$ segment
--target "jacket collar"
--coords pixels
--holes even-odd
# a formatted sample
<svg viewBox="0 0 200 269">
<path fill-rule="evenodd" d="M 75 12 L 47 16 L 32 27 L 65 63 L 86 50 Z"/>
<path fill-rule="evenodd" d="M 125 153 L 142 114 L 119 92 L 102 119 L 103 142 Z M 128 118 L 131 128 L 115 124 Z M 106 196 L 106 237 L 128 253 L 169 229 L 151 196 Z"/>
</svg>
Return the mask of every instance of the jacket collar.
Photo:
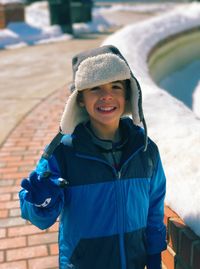
<svg viewBox="0 0 200 269">
<path fill-rule="evenodd" d="M 124 149 L 123 147 L 122 161 L 124 161 L 129 158 L 129 156 L 136 152 L 139 148 L 143 146 L 144 142 L 144 134 L 142 129 L 138 126 L 134 125 L 131 119 L 129 118 L 124 118 L 120 120 L 120 127 L 122 135 L 125 139 L 122 140 L 126 142 L 127 143 L 123 143 Z M 87 124 L 82 123 L 76 126 L 72 136 L 73 138 L 72 144 L 76 152 L 82 155 L 85 155 L 102 159 L 102 155 L 99 150 L 99 153 L 94 142 L 92 144 L 93 139 L 93 135 L 90 130 L 89 132 L 88 129 Z"/>
</svg>

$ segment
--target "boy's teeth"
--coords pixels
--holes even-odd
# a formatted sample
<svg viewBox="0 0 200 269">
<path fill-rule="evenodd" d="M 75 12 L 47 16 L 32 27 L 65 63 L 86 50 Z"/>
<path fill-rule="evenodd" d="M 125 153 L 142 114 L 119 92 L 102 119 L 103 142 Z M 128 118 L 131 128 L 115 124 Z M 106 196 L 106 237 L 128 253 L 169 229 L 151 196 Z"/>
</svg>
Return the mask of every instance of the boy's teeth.
<svg viewBox="0 0 200 269">
<path fill-rule="evenodd" d="M 106 111 L 110 111 L 114 109 L 114 107 L 99 107 L 99 110 Z"/>
</svg>

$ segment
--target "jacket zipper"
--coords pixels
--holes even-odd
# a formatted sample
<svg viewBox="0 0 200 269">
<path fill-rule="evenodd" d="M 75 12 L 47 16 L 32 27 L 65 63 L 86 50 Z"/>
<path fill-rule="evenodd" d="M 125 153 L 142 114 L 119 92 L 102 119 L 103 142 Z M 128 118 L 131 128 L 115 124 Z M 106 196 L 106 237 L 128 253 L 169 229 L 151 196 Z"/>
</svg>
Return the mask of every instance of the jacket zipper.
<svg viewBox="0 0 200 269">
<path fill-rule="evenodd" d="M 116 187 L 117 198 L 118 204 L 117 202 L 118 217 L 119 241 L 120 249 L 121 265 L 121 269 L 126 269 L 126 256 L 125 251 L 124 236 L 124 232 L 125 224 L 124 226 L 125 220 L 125 212 L 124 208 L 125 208 L 124 204 L 124 200 L 123 187 L 121 179 L 121 173 L 122 169 L 133 157 L 137 155 L 137 153 L 145 146 L 142 146 L 127 159 L 124 163 L 119 171 L 118 171 L 112 166 L 107 162 L 101 159 L 93 157 L 86 155 L 78 154 L 77 152 L 76 156 L 88 159 L 99 161 L 106 164 L 108 166 L 112 168 L 117 179 L 116 183 L 115 181 Z"/>
<path fill-rule="evenodd" d="M 117 191 L 117 198 L 119 202 L 118 211 L 118 218 L 119 230 L 119 234 L 120 240 L 119 238 L 120 248 L 121 264 L 121 268 L 124 269 L 128 268 L 127 267 L 126 262 L 125 245 L 124 241 L 125 225 L 125 211 L 124 198 L 125 200 L 123 189 L 123 185 L 121 179 L 121 173 L 124 166 L 133 158 L 138 154 L 138 152 L 142 150 L 144 146 L 142 146 L 127 159 L 121 167 L 122 168 L 118 171 L 114 170 L 117 175 L 117 180 L 116 184 L 118 184 L 118 188 L 115 188 L 118 190 L 119 188 L 119 191 Z"/>
<path fill-rule="evenodd" d="M 120 255 L 121 259 L 121 267 L 122 269 L 126 269 L 126 256 L 125 252 L 124 235 L 125 228 L 124 221 L 125 223 L 124 208 L 124 201 L 123 188 L 121 178 L 121 170 L 119 171 L 117 171 L 117 177 L 116 186 L 117 184 L 116 190 L 118 203 L 117 204 L 118 216 L 118 220 L 119 238 Z"/>
</svg>

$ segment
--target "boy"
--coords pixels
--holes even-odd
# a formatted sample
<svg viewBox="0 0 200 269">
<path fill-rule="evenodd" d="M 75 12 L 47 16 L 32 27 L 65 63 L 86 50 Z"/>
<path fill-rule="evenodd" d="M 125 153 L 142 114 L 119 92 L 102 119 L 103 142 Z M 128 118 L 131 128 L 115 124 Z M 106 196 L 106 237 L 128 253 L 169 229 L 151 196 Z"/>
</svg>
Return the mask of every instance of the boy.
<svg viewBox="0 0 200 269">
<path fill-rule="evenodd" d="M 126 61 L 117 48 L 110 46 L 103 46 L 80 54 L 74 57 L 72 62 L 74 75 L 71 95 L 68 100 L 60 124 L 61 132 L 47 148 L 36 168 L 30 175 L 28 179 L 24 179 L 21 184 L 23 188 L 20 193 L 22 217 L 29 220 L 40 229 L 45 229 L 51 226 L 60 215 L 59 240 L 59 269 L 71 268 L 78 269 L 144 269 L 145 265 L 149 269 L 161 269 L 161 251 L 166 248 L 165 235 L 166 231 L 163 222 L 163 214 L 165 190 L 165 178 L 157 147 L 147 136 L 147 130 L 142 109 L 141 89 L 138 82 L 132 73 Z M 144 130 L 138 126 L 139 122 L 143 122 Z M 123 116 L 126 114 L 132 114 L 132 119 Z"/>
</svg>

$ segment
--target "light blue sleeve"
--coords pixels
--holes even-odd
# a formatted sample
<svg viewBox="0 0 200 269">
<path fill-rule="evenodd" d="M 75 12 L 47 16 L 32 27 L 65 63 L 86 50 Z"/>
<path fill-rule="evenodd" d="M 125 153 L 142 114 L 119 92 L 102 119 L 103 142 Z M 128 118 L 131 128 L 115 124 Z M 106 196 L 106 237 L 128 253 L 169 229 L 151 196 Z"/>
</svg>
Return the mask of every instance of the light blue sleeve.
<svg viewBox="0 0 200 269">
<path fill-rule="evenodd" d="M 148 247 L 147 251 L 149 255 L 159 253 L 165 249 L 166 249 L 166 228 L 163 222 L 164 216 L 164 201 L 166 190 L 166 180 L 164 172 L 159 154 L 157 163 L 156 168 L 151 179 L 150 188 L 150 195 L 149 208 L 147 224 L 147 237 Z"/>
<path fill-rule="evenodd" d="M 36 226 L 41 229 L 46 229 L 48 228 L 55 223 L 62 210 L 64 202 L 64 194 L 62 191 L 62 195 L 60 195 L 55 204 L 51 207 L 47 208 L 37 207 L 24 199 L 24 195 L 26 191 L 26 190 L 22 189 L 19 193 L 21 212 L 21 217 L 29 221 Z M 36 167 L 35 171 L 39 174 L 46 173 L 51 173 L 51 177 L 55 179 L 60 177 L 60 171 L 56 160 L 54 156 L 53 156 L 48 160 L 47 160 L 43 158 L 40 159 Z"/>
</svg>

